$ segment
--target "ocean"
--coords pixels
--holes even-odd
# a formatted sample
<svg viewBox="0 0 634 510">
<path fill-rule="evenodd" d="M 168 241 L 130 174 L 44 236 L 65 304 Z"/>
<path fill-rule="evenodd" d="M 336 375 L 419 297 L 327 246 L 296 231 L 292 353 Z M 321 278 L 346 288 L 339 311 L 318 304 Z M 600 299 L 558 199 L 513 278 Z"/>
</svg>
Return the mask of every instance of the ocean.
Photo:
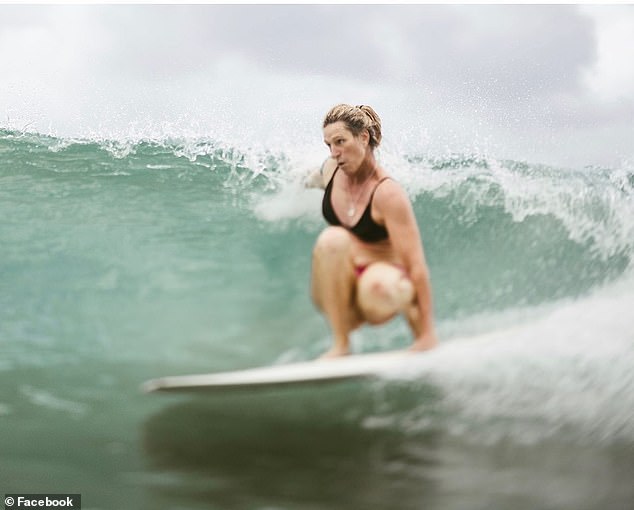
<svg viewBox="0 0 634 510">
<path fill-rule="evenodd" d="M 139 387 L 144 380 L 160 376 L 229 370 L 312 359 L 329 347 L 329 330 L 309 299 L 311 248 L 324 223 L 320 211 L 321 191 L 304 187 L 305 174 L 322 161 L 299 158 L 299 151 L 234 144 L 204 137 L 119 139 L 99 137 L 76 138 L 0 129 L 0 487 L 7 493 L 81 493 L 83 509 L 251 509 L 255 510 L 396 509 L 626 510 L 634 508 L 634 175 L 632 167 L 559 167 L 474 153 L 431 155 L 413 149 L 380 151 L 379 159 L 410 195 L 420 227 L 431 276 L 440 347 L 378 380 L 243 394 L 204 396 L 143 395 Z M 357 331 L 351 339 L 355 353 L 404 348 L 411 340 L 404 319 Z"/>
</svg>

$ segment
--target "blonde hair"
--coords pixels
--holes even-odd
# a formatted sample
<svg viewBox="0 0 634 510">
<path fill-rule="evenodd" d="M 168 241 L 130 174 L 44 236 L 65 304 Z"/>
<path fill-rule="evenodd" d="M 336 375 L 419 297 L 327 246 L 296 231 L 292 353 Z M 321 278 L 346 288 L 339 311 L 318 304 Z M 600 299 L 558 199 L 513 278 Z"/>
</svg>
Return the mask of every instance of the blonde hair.
<svg viewBox="0 0 634 510">
<path fill-rule="evenodd" d="M 355 136 L 359 136 L 366 129 L 369 134 L 369 144 L 372 149 L 378 147 L 382 139 L 381 126 L 381 121 L 378 115 L 370 106 L 364 105 L 354 106 L 346 104 L 339 104 L 331 108 L 325 117 L 323 124 L 324 128 L 329 125 L 340 121 L 344 123 L 349 131 Z"/>
</svg>

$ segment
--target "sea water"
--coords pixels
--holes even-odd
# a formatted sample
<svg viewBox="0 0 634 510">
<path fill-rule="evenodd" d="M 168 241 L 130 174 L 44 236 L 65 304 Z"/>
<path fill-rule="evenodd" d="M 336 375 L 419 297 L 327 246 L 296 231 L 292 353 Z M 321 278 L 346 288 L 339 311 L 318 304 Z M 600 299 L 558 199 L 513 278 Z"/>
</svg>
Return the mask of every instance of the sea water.
<svg viewBox="0 0 634 510">
<path fill-rule="evenodd" d="M 0 134 L 0 488 L 10 493 L 81 493 L 84 509 L 264 509 L 626 509 L 634 506 L 634 174 L 630 167 L 557 167 L 470 153 L 433 156 L 418 151 L 382 150 L 380 160 L 411 196 L 431 274 L 440 348 L 375 381 L 257 393 L 202 397 L 142 395 L 139 384 L 156 376 L 218 371 L 312 359 L 329 347 L 329 329 L 312 305 L 309 294 L 312 245 L 325 223 L 320 215 L 321 190 L 306 188 L 304 178 L 322 160 L 306 161 L 292 151 L 231 144 L 205 137 L 119 139 L 99 137 L 64 137 L 4 129 Z M 387 325 L 355 331 L 351 340 L 356 353 L 403 348 L 412 340 L 405 322 L 399 318 Z"/>
</svg>

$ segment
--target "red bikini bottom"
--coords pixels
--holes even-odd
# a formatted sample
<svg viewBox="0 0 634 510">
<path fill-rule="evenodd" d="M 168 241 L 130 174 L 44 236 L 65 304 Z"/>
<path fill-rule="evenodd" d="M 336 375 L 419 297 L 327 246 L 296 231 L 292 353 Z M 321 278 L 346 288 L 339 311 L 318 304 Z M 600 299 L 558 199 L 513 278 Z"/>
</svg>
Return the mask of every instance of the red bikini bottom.
<svg viewBox="0 0 634 510">
<path fill-rule="evenodd" d="M 368 264 L 365 265 L 355 266 L 354 271 L 357 278 L 359 278 L 367 268 L 368 266 Z"/>
<path fill-rule="evenodd" d="M 355 275 L 358 279 L 365 271 L 369 266 L 371 264 L 367 264 L 363 265 L 355 266 L 354 270 L 355 274 Z M 405 273 L 405 269 L 401 266 L 396 264 L 392 264 L 399 269 L 404 273 Z"/>
</svg>

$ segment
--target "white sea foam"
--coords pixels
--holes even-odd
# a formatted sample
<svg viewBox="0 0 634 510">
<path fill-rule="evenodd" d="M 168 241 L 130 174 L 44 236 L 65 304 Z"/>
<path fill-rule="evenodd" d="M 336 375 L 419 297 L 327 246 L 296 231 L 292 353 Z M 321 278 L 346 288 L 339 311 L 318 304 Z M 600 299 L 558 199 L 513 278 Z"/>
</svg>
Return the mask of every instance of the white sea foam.
<svg viewBox="0 0 634 510">
<path fill-rule="evenodd" d="M 413 408 L 368 417 L 367 426 L 396 426 L 412 432 L 436 425 L 430 418 L 431 411 L 441 409 L 449 432 L 478 441 L 496 442 L 510 436 L 519 441 L 533 442 L 551 435 L 568 433 L 571 440 L 592 437 L 596 440 L 609 442 L 620 438 L 631 440 L 634 436 L 634 320 L 630 312 L 634 309 L 634 279 L 630 276 L 611 286 L 601 289 L 584 298 L 551 304 L 549 310 L 544 308 L 537 319 L 472 337 L 448 339 L 435 351 L 409 362 L 386 374 L 387 380 L 409 381 L 414 387 L 432 385 L 442 394 L 439 401 L 423 401 Z"/>
</svg>

